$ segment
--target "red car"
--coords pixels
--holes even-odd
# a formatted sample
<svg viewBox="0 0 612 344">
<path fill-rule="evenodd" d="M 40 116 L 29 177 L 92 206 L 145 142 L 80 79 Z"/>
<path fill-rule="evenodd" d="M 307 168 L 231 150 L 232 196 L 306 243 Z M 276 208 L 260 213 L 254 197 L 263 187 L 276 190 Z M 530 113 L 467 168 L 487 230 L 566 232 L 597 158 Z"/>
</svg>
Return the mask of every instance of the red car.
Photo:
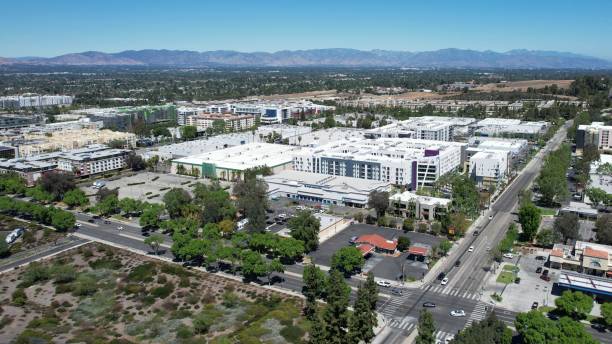
<svg viewBox="0 0 612 344">
<path fill-rule="evenodd" d="M 544 275 L 544 274 L 540 276 L 541 279 L 548 282 L 552 279 L 547 275 Z"/>
</svg>

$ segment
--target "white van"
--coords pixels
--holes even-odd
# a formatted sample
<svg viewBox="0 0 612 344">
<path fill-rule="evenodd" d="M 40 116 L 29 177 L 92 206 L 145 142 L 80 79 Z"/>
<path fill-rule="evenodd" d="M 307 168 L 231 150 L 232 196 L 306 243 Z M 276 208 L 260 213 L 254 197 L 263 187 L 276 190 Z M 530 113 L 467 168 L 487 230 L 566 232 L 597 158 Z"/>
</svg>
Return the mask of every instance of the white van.
<svg viewBox="0 0 612 344">
<path fill-rule="evenodd" d="M 249 222 L 247 218 L 244 219 L 239 221 L 238 221 L 236 225 L 238 231 L 240 231 L 244 229 Z"/>
</svg>

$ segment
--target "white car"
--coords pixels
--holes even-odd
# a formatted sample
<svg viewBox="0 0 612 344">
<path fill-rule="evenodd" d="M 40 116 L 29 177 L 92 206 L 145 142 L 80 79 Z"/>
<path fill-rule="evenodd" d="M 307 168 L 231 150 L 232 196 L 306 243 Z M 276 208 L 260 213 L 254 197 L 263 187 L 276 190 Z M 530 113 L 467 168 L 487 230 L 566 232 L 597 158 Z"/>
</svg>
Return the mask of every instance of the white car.
<svg viewBox="0 0 612 344">
<path fill-rule="evenodd" d="M 385 287 L 390 287 L 391 285 L 391 283 L 387 281 L 386 281 L 378 280 L 380 281 L 376 281 L 376 283 L 378 286 Z"/>
<path fill-rule="evenodd" d="M 442 278 L 441 285 L 446 285 L 448 282 L 449 280 L 446 276 L 443 280 Z"/>
<path fill-rule="evenodd" d="M 503 254 L 504 259 L 505 258 L 512 259 L 514 258 L 514 255 L 511 253 L 507 253 Z"/>
<path fill-rule="evenodd" d="M 75 223 L 75 227 L 81 227 L 81 223 Z"/>
<path fill-rule="evenodd" d="M 486 249 L 487 253 L 488 252 L 491 250 L 490 246 L 487 246 Z"/>
<path fill-rule="evenodd" d="M 470 246 L 468 249 L 468 252 L 473 252 L 474 250 L 474 246 Z"/>
<path fill-rule="evenodd" d="M 465 311 L 460 309 L 458 310 L 454 310 L 450 312 L 450 315 L 454 317 L 465 317 L 466 315 Z"/>
<path fill-rule="evenodd" d="M 121 231 L 125 228 L 123 226 L 119 226 L 118 228 L 117 226 L 117 230 Z"/>
<path fill-rule="evenodd" d="M 492 214 L 491 216 L 490 214 L 488 217 L 489 220 L 492 220 L 493 218 Z"/>
</svg>

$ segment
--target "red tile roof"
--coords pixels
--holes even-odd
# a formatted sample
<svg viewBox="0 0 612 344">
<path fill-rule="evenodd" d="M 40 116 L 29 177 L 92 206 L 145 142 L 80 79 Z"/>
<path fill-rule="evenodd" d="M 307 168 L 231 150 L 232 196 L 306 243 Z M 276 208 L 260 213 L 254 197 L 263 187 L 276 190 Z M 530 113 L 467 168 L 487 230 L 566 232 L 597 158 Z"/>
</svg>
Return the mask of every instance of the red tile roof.
<svg viewBox="0 0 612 344">
<path fill-rule="evenodd" d="M 395 251 L 397 247 L 397 240 L 388 240 L 381 236 L 377 234 L 367 234 L 361 236 L 355 240 L 355 244 L 368 244 L 380 249 L 391 251 Z"/>
<path fill-rule="evenodd" d="M 551 255 L 557 257 L 561 257 L 562 259 L 563 255 L 563 251 L 560 249 L 555 249 L 551 250 L 550 256 Z"/>
<path fill-rule="evenodd" d="M 608 252 L 600 250 L 597 250 L 587 246 L 584 250 L 583 253 L 584 256 L 592 257 L 602 259 L 608 260 Z"/>
<path fill-rule="evenodd" d="M 369 244 L 361 244 L 356 246 L 362 253 L 364 256 L 372 252 L 375 248 L 375 247 Z"/>
<path fill-rule="evenodd" d="M 425 247 L 419 246 L 410 246 L 408 252 L 410 254 L 425 256 L 427 255 L 428 251 L 429 250 Z"/>
</svg>

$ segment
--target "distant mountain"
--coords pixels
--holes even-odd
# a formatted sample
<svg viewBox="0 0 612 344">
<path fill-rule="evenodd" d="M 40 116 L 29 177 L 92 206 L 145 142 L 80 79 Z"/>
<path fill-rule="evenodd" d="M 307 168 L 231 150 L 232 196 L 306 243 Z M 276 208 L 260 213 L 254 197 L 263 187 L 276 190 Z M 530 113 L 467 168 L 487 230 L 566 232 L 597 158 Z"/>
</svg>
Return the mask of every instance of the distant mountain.
<svg viewBox="0 0 612 344">
<path fill-rule="evenodd" d="M 0 64 L 70 65 L 129 65 L 195 67 L 230 66 L 263 67 L 315 66 L 378 67 L 456 68 L 483 68 L 534 69 L 541 68 L 564 69 L 612 69 L 612 62 L 598 58 L 571 53 L 551 51 L 512 50 L 506 52 L 482 51 L 455 49 L 443 49 L 434 51 L 416 52 L 378 50 L 365 51 L 353 49 L 335 49 L 298 50 L 294 51 L 285 50 L 272 53 L 262 52 L 249 53 L 223 50 L 201 52 L 181 50 L 131 50 L 114 53 L 107 53 L 92 51 L 68 54 L 49 58 L 30 57 L 24 58 L 0 58 Z"/>
</svg>

